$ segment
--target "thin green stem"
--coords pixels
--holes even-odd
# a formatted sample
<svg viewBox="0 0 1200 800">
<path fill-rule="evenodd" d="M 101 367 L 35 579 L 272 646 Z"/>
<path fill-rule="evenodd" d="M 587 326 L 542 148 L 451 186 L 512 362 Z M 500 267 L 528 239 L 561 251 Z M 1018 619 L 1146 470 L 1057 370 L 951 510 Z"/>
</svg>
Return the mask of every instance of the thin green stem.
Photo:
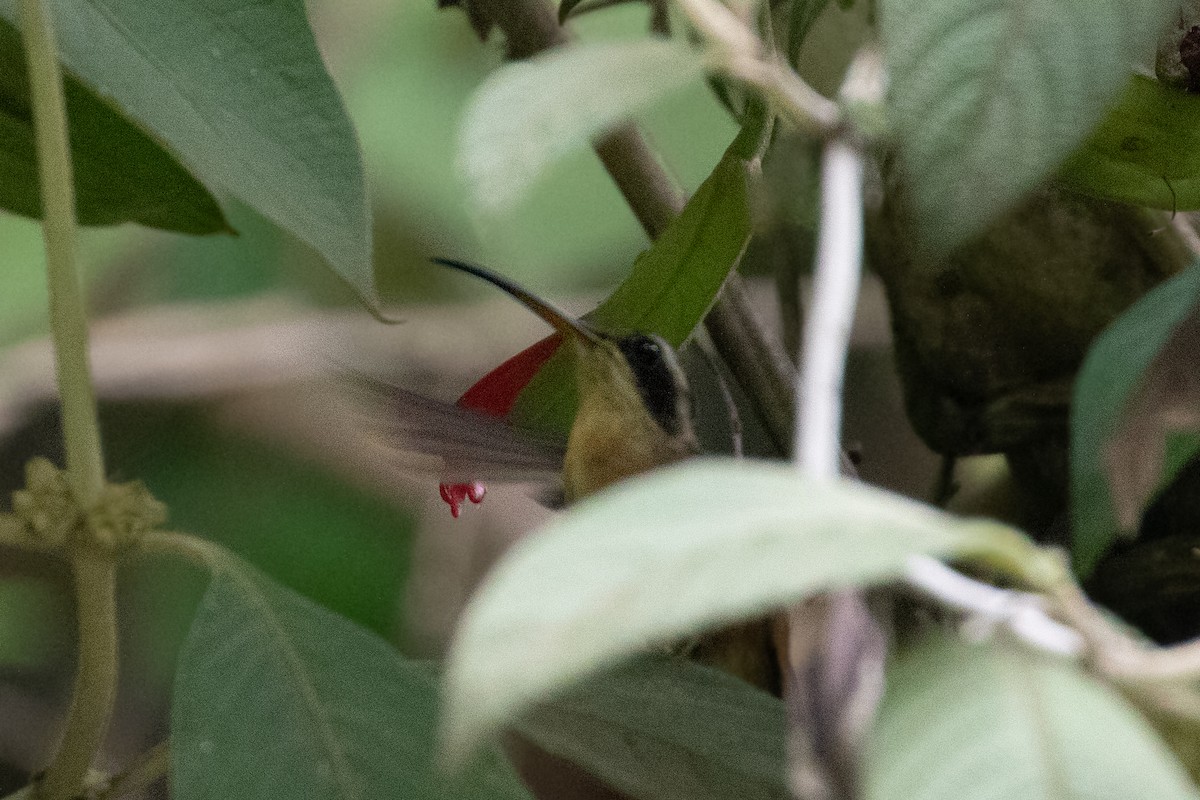
<svg viewBox="0 0 1200 800">
<path fill-rule="evenodd" d="M 48 276 L 50 321 L 56 355 L 57 377 L 62 403 L 63 429 L 68 473 L 79 500 L 86 508 L 99 494 L 104 482 L 104 468 L 96 407 L 88 357 L 88 331 L 81 286 L 75 260 L 75 201 L 61 73 L 52 22 L 40 0 L 22 0 L 22 26 L 31 85 L 32 109 L 37 143 Z"/>
<path fill-rule="evenodd" d="M 72 562 L 79 623 L 79 656 L 71 706 L 64 735 L 55 758 L 47 769 L 41 785 L 41 797 L 45 800 L 67 800 L 80 794 L 93 759 L 102 744 L 109 725 L 115 696 L 117 672 L 116 562 L 107 554 L 91 557 L 81 553 Z"/>
<path fill-rule="evenodd" d="M 229 552 L 216 543 L 183 532 L 165 531 L 153 531 L 144 535 L 136 546 L 135 553 L 151 555 L 169 555 L 182 558 L 197 566 L 215 573 L 234 559 Z"/>
<path fill-rule="evenodd" d="M 75 202 L 62 79 L 52 21 L 40 0 L 21 0 L 21 22 L 31 86 L 32 110 L 37 145 L 48 280 L 50 323 L 54 341 L 68 475 L 79 503 L 87 509 L 99 496 L 104 484 L 104 469 L 96 407 L 88 357 L 87 321 L 75 258 Z M 65 800 L 81 793 L 92 760 L 102 744 L 111 717 L 117 677 L 117 621 L 115 601 L 115 560 L 110 554 L 93 553 L 86 544 L 73 554 L 72 564 L 79 622 L 79 655 L 74 690 L 62 742 L 42 781 L 40 795 L 49 800 Z"/>
</svg>

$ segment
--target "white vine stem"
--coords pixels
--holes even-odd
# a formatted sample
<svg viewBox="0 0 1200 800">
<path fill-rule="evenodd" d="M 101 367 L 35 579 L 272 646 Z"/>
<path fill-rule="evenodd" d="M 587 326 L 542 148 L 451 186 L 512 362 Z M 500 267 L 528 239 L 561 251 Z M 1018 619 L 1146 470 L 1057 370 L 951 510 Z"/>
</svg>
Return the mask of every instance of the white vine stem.
<svg viewBox="0 0 1200 800">
<path fill-rule="evenodd" d="M 797 414 L 795 454 L 796 468 L 807 477 L 829 481 L 840 475 L 843 378 L 861 280 L 864 233 L 863 154 L 856 142 L 845 134 L 832 137 L 825 145 L 821 166 L 821 214 L 813 289 L 804 331 L 801 366 L 797 380 Z M 950 605 L 973 613 L 995 624 L 1006 624 L 1018 637 L 1041 649 L 1077 655 L 1082 647 L 1078 634 L 1049 617 L 1033 596 L 1001 590 L 968 578 L 932 559 L 914 559 L 908 577 L 911 583 Z M 876 53 L 865 50 L 850 70 L 842 96 L 874 98 L 883 90 Z"/>
<path fill-rule="evenodd" d="M 803 341 L 801 368 L 798 375 L 795 456 L 797 466 L 806 476 L 829 480 L 839 475 L 841 460 L 840 438 L 843 376 L 861 279 L 863 240 L 863 156 L 854 144 L 836 136 L 826 144 L 821 165 L 821 215 L 812 298 L 806 317 Z"/>
<path fill-rule="evenodd" d="M 758 89 L 797 129 L 814 136 L 824 137 L 836 134 L 842 116 L 839 105 L 816 91 L 785 63 L 767 52 L 757 33 L 732 11 L 717 0 L 676 0 L 677 4 L 708 44 L 713 67 Z"/>
<path fill-rule="evenodd" d="M 813 296 L 805 327 L 801 367 L 796 377 L 797 415 L 793 453 L 799 471 L 817 479 L 833 478 L 840 474 L 842 452 L 840 443 L 842 382 L 861 277 L 863 242 L 863 156 L 851 132 L 844 127 L 840 106 L 816 92 L 788 67 L 764 53 L 766 49 L 755 32 L 731 10 L 715 0 L 676 0 L 680 8 L 708 43 L 715 67 L 759 89 L 798 129 L 827 139 L 822 161 L 820 230 Z M 841 93 L 879 102 L 882 91 L 882 67 L 873 51 L 868 49 L 852 65 Z"/>
</svg>

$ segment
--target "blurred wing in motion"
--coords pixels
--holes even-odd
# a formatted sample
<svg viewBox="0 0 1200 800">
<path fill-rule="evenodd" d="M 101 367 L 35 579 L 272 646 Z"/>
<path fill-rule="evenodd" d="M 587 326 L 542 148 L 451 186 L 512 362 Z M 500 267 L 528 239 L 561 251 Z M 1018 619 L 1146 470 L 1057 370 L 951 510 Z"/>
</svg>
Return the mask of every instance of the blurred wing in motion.
<svg viewBox="0 0 1200 800">
<path fill-rule="evenodd" d="M 365 376 L 354 376 L 352 380 L 368 425 L 398 451 L 414 452 L 441 458 L 443 463 L 441 480 L 446 483 L 464 483 L 480 481 L 511 482 L 533 482 L 557 486 L 560 481 L 566 442 L 514 428 L 499 418 L 467 408 L 423 396 Z"/>
</svg>

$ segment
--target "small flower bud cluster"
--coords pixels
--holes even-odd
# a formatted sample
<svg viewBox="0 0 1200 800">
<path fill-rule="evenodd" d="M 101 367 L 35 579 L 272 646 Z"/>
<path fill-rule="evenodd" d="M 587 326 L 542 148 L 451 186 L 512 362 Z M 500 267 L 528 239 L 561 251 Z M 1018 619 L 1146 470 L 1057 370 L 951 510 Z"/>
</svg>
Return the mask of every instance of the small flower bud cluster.
<svg viewBox="0 0 1200 800">
<path fill-rule="evenodd" d="M 87 513 L 88 528 L 93 541 L 105 549 L 113 550 L 122 549 L 137 543 L 143 535 L 163 525 L 167 518 L 167 507 L 155 498 L 140 480 L 126 483 L 106 485 L 97 502 Z"/>
<path fill-rule="evenodd" d="M 26 487 L 13 493 L 13 508 L 15 515 L 25 526 L 30 535 L 42 545 L 52 549 L 60 549 L 69 546 L 97 547 L 107 553 L 133 545 L 146 533 L 162 525 L 167 519 L 166 507 L 151 495 L 140 481 L 106 485 L 92 507 L 85 510 L 78 501 L 65 473 L 43 458 L 34 458 L 26 466 Z"/>
<path fill-rule="evenodd" d="M 14 492 L 12 496 L 13 509 L 16 515 L 26 526 L 31 535 L 45 545 L 55 549 L 64 547 L 82 523 L 82 514 L 65 474 L 45 458 L 33 458 L 26 464 L 26 488 Z"/>
</svg>

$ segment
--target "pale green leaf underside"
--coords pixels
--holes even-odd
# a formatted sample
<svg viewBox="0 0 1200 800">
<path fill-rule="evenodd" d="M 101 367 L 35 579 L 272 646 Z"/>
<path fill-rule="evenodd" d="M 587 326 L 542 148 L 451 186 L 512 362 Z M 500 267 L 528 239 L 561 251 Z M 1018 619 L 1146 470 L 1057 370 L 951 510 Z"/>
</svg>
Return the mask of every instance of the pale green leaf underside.
<svg viewBox="0 0 1200 800">
<path fill-rule="evenodd" d="M 680 43 L 654 39 L 625 42 L 611 42 L 575 45 L 525 61 L 513 62 L 496 71 L 481 87 L 464 114 L 461 130 L 460 166 L 482 211 L 496 214 L 517 203 L 547 166 L 701 75 L 705 64 L 700 53 Z"/>
<path fill-rule="evenodd" d="M 239 0 L 176 0 L 167 4 L 126 0 L 55 0 L 54 9 L 63 61 L 78 77 L 172 151 L 204 184 L 230 193 L 313 248 L 367 300 L 374 302 L 371 238 L 361 160 L 353 128 L 312 38 L 302 0 L 271 0 L 249 3 Z M 18 25 L 15 0 L 0 0 L 0 14 Z"/>
<path fill-rule="evenodd" d="M 220 798 L 365 800 L 369 798 L 530 798 L 510 769 L 494 755 L 458 780 L 449 796 L 433 757 L 438 703 L 435 680 L 427 670 L 404 660 L 384 642 L 346 620 L 273 583 L 244 564 L 229 558 L 214 576 L 181 653 L 172 702 L 171 727 L 172 791 L 181 800 Z"/>
<path fill-rule="evenodd" d="M 1059 175 L 1061 183 L 1099 197 L 1134 204 L 1179 211 L 1200 209 L 1200 97 L 1162 84 L 1150 78 L 1135 75 L 1119 102 L 1083 145 L 1066 163 Z"/>
<path fill-rule="evenodd" d="M 1195 307 L 1200 297 L 1200 263 L 1150 291 L 1116 320 L 1092 344 L 1076 379 L 1072 397 L 1071 422 L 1071 468 L 1072 554 L 1076 572 L 1088 575 L 1118 536 L 1118 525 L 1104 470 L 1105 448 L 1113 435 L 1130 400 L 1141 383 L 1144 374 L 1176 328 Z"/>
<path fill-rule="evenodd" d="M 906 183 L 927 246 L 945 252 L 978 232 L 1060 164 L 1093 127 L 1127 80 L 1130 64 L 1154 52 L 1154 39 L 1176 3 L 1165 0 L 1064 2 L 1057 0 L 880 0 L 881 25 L 890 77 L 889 119 L 896 134 Z"/>
<path fill-rule="evenodd" d="M 866 752 L 866 800 L 993 800 L 1000 797 L 1027 800 L 1127 800 L 1134 797 L 1161 800 L 1196 800 L 1200 797 L 1175 759 L 1147 723 L 1115 691 L 1087 675 L 1078 665 L 998 643 L 978 645 L 936 634 L 902 653 L 888 670 L 886 695 Z"/>
<path fill-rule="evenodd" d="M 451 649 L 446 678 L 445 740 L 451 759 L 461 760 L 486 736 L 495 732 L 527 705 L 643 649 L 734 620 L 751 618 L 820 590 L 885 580 L 899 575 L 913 554 L 960 555 L 1007 552 L 1015 534 L 999 525 L 961 521 L 914 501 L 848 481 L 811 482 L 786 465 L 701 458 L 614 488 L 586 500 L 516 546 L 493 571 L 466 611 Z"/>
</svg>

